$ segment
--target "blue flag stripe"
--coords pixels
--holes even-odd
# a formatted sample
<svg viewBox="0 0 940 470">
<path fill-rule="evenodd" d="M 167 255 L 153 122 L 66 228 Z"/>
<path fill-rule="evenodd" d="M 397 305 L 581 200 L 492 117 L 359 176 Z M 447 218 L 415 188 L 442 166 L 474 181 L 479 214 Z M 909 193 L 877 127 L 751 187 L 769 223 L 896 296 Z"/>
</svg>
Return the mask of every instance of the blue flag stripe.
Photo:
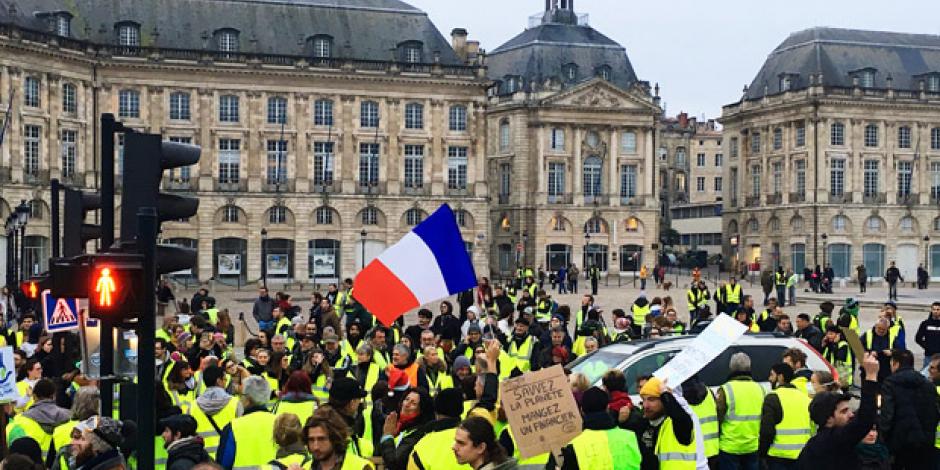
<svg viewBox="0 0 940 470">
<path fill-rule="evenodd" d="M 430 249 L 436 259 L 444 278 L 449 294 L 454 294 L 476 286 L 477 282 L 475 272 L 470 258 L 456 222 L 455 216 L 449 205 L 444 204 L 424 221 L 414 228 L 413 232 L 421 238 Z"/>
</svg>

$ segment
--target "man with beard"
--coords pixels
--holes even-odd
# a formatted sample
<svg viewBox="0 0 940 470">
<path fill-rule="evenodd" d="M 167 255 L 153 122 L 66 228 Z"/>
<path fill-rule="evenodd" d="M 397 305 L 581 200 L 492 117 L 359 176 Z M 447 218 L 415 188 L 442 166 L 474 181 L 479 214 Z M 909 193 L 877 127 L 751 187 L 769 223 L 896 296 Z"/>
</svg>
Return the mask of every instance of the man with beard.
<svg viewBox="0 0 940 470">
<path fill-rule="evenodd" d="M 466 338 L 461 343 L 457 345 L 452 354 L 453 359 L 454 358 L 462 356 L 472 360 L 476 348 L 483 346 L 481 327 L 472 324 L 468 329 Z"/>
<path fill-rule="evenodd" d="M 355 362 L 356 356 L 356 352 L 360 345 L 363 331 L 361 323 L 355 321 L 346 326 L 346 337 L 341 343 L 340 347 L 343 355 L 348 357 Z"/>
<path fill-rule="evenodd" d="M 318 410 L 307 422 L 303 430 L 303 435 L 307 444 L 307 449 L 315 462 L 309 467 L 313 470 L 338 469 L 361 470 L 372 470 L 375 466 L 364 457 L 360 457 L 347 450 L 346 444 L 350 438 L 349 430 L 343 425 L 342 420 L 335 411 L 329 412 Z M 291 469 L 301 469 L 300 465 L 294 464 Z"/>
<path fill-rule="evenodd" d="M 418 324 L 409 326 L 405 329 L 404 334 L 409 337 L 414 345 L 421 344 L 422 334 L 426 331 L 430 331 L 433 314 L 430 309 L 423 308 L 418 311 Z"/>
<path fill-rule="evenodd" d="M 795 373 L 794 369 L 787 363 L 779 363 L 772 366 L 769 379 L 773 391 L 765 396 L 761 411 L 758 456 L 766 463 L 766 467 L 772 470 L 795 469 L 800 452 L 808 441 L 813 431 L 809 411 L 810 399 L 805 390 L 799 388 L 791 383 Z"/>
<path fill-rule="evenodd" d="M 636 433 L 642 458 L 640 470 L 657 470 L 670 464 L 674 465 L 680 461 L 697 461 L 699 452 L 694 433 L 694 424 L 690 414 L 686 411 L 679 397 L 673 394 L 659 378 L 648 378 L 638 390 L 642 399 L 642 409 L 624 406 L 619 410 L 618 419 L 622 428 L 630 430 Z M 704 450 L 700 457 L 704 464 Z"/>
<path fill-rule="evenodd" d="M 122 430 L 122 423 L 107 417 L 95 416 L 77 424 L 72 432 L 71 448 L 74 464 L 72 468 L 76 470 L 124 470 L 128 468 L 119 448 L 123 441 Z"/>
<path fill-rule="evenodd" d="M 348 369 L 351 359 L 344 356 L 339 346 L 339 339 L 337 335 L 330 333 L 326 333 L 323 338 L 323 352 L 325 361 L 334 369 L 334 373 L 338 369 Z"/>
<path fill-rule="evenodd" d="M 500 375 L 501 379 L 509 377 L 513 370 L 516 369 L 523 373 L 533 370 L 538 370 L 538 366 L 537 361 L 532 359 L 538 357 L 538 340 L 529 334 L 529 321 L 524 318 L 519 318 L 515 322 L 513 334 L 509 341 L 507 352 L 510 360 L 504 362 Z"/>
<path fill-rule="evenodd" d="M 348 377 L 342 377 L 334 380 L 329 392 L 328 402 L 316 410 L 313 417 L 308 421 L 308 425 L 313 419 L 326 413 L 330 410 L 337 414 L 340 421 L 346 425 L 342 427 L 342 433 L 348 437 L 343 439 L 342 450 L 346 451 L 346 441 L 350 442 L 350 453 L 366 459 L 373 455 L 374 445 L 370 439 L 363 439 L 364 429 L 364 423 L 363 418 L 360 414 L 360 406 L 362 399 L 366 397 L 367 393 L 356 380 Z M 325 459 L 326 455 L 319 455 L 311 448 L 315 461 L 321 461 Z"/>
</svg>

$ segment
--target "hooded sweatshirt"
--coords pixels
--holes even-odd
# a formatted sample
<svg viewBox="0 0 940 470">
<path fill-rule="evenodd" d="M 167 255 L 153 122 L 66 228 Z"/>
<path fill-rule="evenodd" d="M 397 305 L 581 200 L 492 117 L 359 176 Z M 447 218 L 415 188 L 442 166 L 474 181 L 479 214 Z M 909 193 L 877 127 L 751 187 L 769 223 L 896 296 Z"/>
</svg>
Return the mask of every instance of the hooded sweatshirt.
<svg viewBox="0 0 940 470">
<path fill-rule="evenodd" d="M 209 387 L 196 399 L 196 403 L 203 412 L 208 415 L 213 416 L 223 409 L 233 397 L 220 387 Z M 236 415 L 242 415 L 242 405 L 239 401 Z"/>
<path fill-rule="evenodd" d="M 57 426 L 70 420 L 71 414 L 69 410 L 60 407 L 56 405 L 54 400 L 46 399 L 34 403 L 32 407 L 24 413 L 24 416 L 30 418 L 40 425 L 44 431 L 51 434 Z"/>
<path fill-rule="evenodd" d="M 166 470 L 188 470 L 198 463 L 209 461 L 210 457 L 205 450 L 202 438 L 198 436 L 189 436 L 191 437 L 182 438 L 171 443 L 167 448 L 167 455 Z"/>
</svg>

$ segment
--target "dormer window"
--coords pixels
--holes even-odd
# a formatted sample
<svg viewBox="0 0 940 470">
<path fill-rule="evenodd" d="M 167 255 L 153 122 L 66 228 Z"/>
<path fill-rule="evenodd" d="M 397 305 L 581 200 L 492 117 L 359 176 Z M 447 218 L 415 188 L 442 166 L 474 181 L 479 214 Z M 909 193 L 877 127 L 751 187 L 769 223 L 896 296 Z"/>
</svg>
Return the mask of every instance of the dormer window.
<svg viewBox="0 0 940 470">
<path fill-rule="evenodd" d="M 571 63 L 564 66 L 563 71 L 564 76 L 565 80 L 570 81 L 568 82 L 577 80 L 578 76 L 578 65 Z"/>
<path fill-rule="evenodd" d="M 140 25 L 132 22 L 124 22 L 117 25 L 118 41 L 119 45 L 125 47 L 140 47 Z"/>
<path fill-rule="evenodd" d="M 317 35 L 309 39 L 309 43 L 311 50 L 311 55 L 315 58 L 323 59 L 332 57 L 333 40 L 332 37 L 325 35 Z"/>
<path fill-rule="evenodd" d="M 222 29 L 215 32 L 218 50 L 221 52 L 233 53 L 238 52 L 240 48 L 239 41 L 239 31 L 232 29 Z"/>
<path fill-rule="evenodd" d="M 507 94 L 511 94 L 516 92 L 520 90 L 521 86 L 521 78 L 517 76 L 506 76 L 505 79 L 505 85 L 506 83 L 505 89 Z"/>
<path fill-rule="evenodd" d="M 423 44 L 418 41 L 409 41 L 399 45 L 400 55 L 400 60 L 403 62 L 413 64 L 422 63 L 423 59 L 422 54 Z"/>
<path fill-rule="evenodd" d="M 70 24 L 72 16 L 69 12 L 57 12 L 49 15 L 49 20 L 50 30 L 55 34 L 62 37 L 69 37 L 71 32 L 70 28 Z"/>
<path fill-rule="evenodd" d="M 875 78 L 876 70 L 871 68 L 867 68 L 856 71 L 854 76 L 858 81 L 858 85 L 863 88 L 873 88 L 875 85 Z"/>
<path fill-rule="evenodd" d="M 597 68 L 596 72 L 596 76 L 597 76 L 607 81 L 611 81 L 612 72 L 610 67 L 606 65 Z"/>
<path fill-rule="evenodd" d="M 926 82 L 927 91 L 936 93 L 940 91 L 940 74 L 932 74 L 927 77 Z"/>
<path fill-rule="evenodd" d="M 792 86 L 792 79 L 789 75 L 785 75 L 779 78 L 779 92 L 785 92 L 790 90 Z"/>
</svg>

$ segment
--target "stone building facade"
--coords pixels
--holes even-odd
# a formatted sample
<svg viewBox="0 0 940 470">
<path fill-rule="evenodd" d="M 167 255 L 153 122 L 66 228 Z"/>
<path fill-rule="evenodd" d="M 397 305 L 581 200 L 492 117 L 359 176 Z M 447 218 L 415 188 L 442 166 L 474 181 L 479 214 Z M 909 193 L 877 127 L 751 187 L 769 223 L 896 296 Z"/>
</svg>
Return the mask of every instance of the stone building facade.
<svg viewBox="0 0 940 470">
<path fill-rule="evenodd" d="M 554 270 L 571 263 L 583 268 L 595 265 L 608 275 L 633 274 L 644 263 L 652 265 L 659 229 L 659 206 L 656 194 L 655 130 L 661 114 L 658 97 L 654 97 L 647 82 L 638 81 L 623 47 L 588 26 L 586 16 L 576 14 L 570 1 L 548 1 L 545 12 L 532 18 L 528 29 L 492 51 L 487 58 L 488 72 L 494 83 L 488 94 L 486 151 L 490 177 L 492 251 L 491 272 L 509 274 L 520 264 Z"/>
<path fill-rule="evenodd" d="M 722 240 L 722 200 L 724 161 L 722 145 L 722 134 L 714 120 L 698 121 L 694 118 L 690 118 L 690 125 L 695 131 L 689 139 L 688 174 L 688 202 L 673 204 L 670 211 L 671 226 L 680 234 L 680 245 L 683 249 L 695 251 L 705 251 L 713 255 L 721 252 Z"/>
<path fill-rule="evenodd" d="M 456 209 L 462 233 L 479 271 L 488 269 L 490 232 L 486 142 L 487 79 L 475 43 L 466 41 L 466 32 L 456 31 L 453 39 L 461 51 L 460 56 L 421 11 L 397 0 L 349 0 L 341 3 L 162 0 L 121 4 L 120 10 L 103 1 L 64 2 L 55 8 L 40 0 L 13 0 L 0 14 L 0 111 L 12 110 L 0 160 L 0 217 L 24 199 L 35 208 L 25 237 L 27 272 L 44 271 L 49 254 L 49 182 L 52 177 L 74 187 L 92 189 L 97 186 L 100 148 L 98 114 L 109 112 L 134 129 L 202 146 L 200 164 L 165 176 L 165 190 L 199 196 L 200 212 L 188 221 L 163 223 L 162 241 L 190 245 L 198 250 L 198 265 L 192 276 L 236 284 L 260 278 L 263 249 L 269 279 L 328 282 L 351 275 L 445 201 Z M 173 11 L 187 11 L 194 27 L 182 27 Z M 124 157 L 119 139 L 117 170 L 119 182 Z"/>
<path fill-rule="evenodd" d="M 926 263 L 931 276 L 940 278 L 940 105 L 940 40 L 939 36 L 820 28 L 794 33 L 772 52 L 740 101 L 723 107 L 725 171 L 724 248 L 726 259 L 752 264 L 801 268 L 831 264 L 837 277 L 854 277 L 857 265 L 865 265 L 869 277 L 880 278 L 891 261 L 896 261 L 906 279 L 913 280 L 918 264 Z"/>
</svg>

